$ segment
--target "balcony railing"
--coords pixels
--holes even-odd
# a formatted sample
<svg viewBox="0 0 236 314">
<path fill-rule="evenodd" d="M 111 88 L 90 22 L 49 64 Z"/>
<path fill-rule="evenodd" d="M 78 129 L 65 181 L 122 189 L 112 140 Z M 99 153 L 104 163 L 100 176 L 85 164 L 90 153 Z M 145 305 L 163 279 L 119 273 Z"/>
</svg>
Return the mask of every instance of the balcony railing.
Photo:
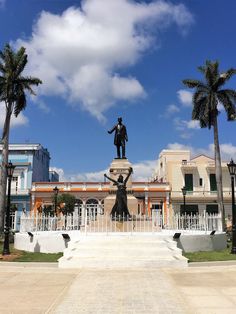
<svg viewBox="0 0 236 314">
<path fill-rule="evenodd" d="M 187 191 L 186 196 L 187 197 L 191 198 L 204 197 L 213 197 L 217 195 L 217 191 L 195 190 L 193 191 Z M 183 199 L 183 196 L 182 191 L 172 191 L 171 194 L 172 199 L 176 198 L 180 198 Z M 223 190 L 223 196 L 227 198 L 227 197 L 231 197 L 231 191 L 230 189 L 227 189 Z M 235 191 L 236 193 L 236 190 Z"/>
</svg>

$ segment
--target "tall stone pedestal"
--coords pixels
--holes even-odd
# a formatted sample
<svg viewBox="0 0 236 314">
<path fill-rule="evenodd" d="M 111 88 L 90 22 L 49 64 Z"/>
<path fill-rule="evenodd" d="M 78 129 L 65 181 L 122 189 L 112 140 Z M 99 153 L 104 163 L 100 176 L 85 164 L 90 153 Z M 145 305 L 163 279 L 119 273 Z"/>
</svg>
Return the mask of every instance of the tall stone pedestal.
<svg viewBox="0 0 236 314">
<path fill-rule="evenodd" d="M 112 179 L 117 180 L 120 174 L 121 175 L 122 175 L 125 180 L 129 172 L 129 168 L 133 166 L 132 165 L 127 159 L 113 159 L 112 163 L 111 163 L 109 171 L 109 175 Z M 126 185 L 127 187 L 127 197 L 129 213 L 132 215 L 138 214 L 138 200 L 133 196 L 132 191 L 132 174 L 131 174 Z M 110 192 L 108 196 L 104 199 L 104 212 L 110 214 L 113 207 L 115 203 L 116 197 L 116 192 L 117 188 L 118 187 L 114 186 L 112 182 L 110 182 Z"/>
</svg>

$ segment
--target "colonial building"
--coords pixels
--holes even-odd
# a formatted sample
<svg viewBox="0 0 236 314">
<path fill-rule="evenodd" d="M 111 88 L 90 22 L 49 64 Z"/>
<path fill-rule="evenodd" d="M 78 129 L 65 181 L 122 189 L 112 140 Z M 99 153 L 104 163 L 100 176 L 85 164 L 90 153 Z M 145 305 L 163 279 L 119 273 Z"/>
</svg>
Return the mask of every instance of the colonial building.
<svg viewBox="0 0 236 314">
<path fill-rule="evenodd" d="M 50 157 L 49 153 L 47 149 L 43 148 L 41 144 L 9 144 L 9 160 L 16 166 L 14 172 L 12 180 L 11 191 L 11 202 L 13 206 L 18 212 L 18 217 L 23 209 L 27 211 L 30 210 L 30 191 L 32 186 L 32 182 L 37 181 L 49 181 L 49 165 Z M 2 145 L 0 145 L 0 163 L 2 160 Z"/>
<path fill-rule="evenodd" d="M 204 155 L 200 155 L 191 159 L 190 150 L 162 150 L 158 158 L 154 179 L 157 182 L 169 182 L 171 191 L 171 200 L 170 211 L 185 213 L 200 213 L 205 211 L 209 213 L 218 213 L 216 178 L 215 175 L 215 163 L 213 159 Z M 227 162 L 222 162 L 223 189 L 224 201 L 226 213 L 226 217 L 231 214 L 231 189 L 229 172 L 227 166 Z M 186 190 L 185 207 L 182 189 L 185 185 Z"/>
<path fill-rule="evenodd" d="M 53 190 L 56 186 L 59 190 L 58 195 L 65 193 L 73 194 L 76 198 L 76 207 L 78 207 L 79 211 L 84 207 L 96 209 L 99 213 L 107 212 L 109 214 L 113 206 L 111 205 L 106 208 L 106 200 L 116 196 L 114 189 L 109 182 L 33 182 L 31 193 L 32 197 L 32 211 L 36 212 L 44 206 L 53 205 L 54 199 L 54 192 Z M 131 214 L 141 214 L 151 215 L 152 209 L 160 210 L 163 214 L 163 222 L 167 221 L 169 209 L 169 195 L 170 191 L 168 183 L 148 182 L 133 182 L 127 192 L 128 196 L 128 206 Z M 130 207 L 129 197 L 130 193 L 137 201 L 137 205 L 135 208 L 131 203 Z"/>
</svg>

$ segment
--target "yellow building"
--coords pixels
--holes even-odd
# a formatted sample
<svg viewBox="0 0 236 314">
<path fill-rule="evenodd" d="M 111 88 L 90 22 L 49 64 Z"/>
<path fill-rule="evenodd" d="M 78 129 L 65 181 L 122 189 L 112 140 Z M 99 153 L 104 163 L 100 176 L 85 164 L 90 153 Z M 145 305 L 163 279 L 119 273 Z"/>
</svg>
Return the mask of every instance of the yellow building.
<svg viewBox="0 0 236 314">
<path fill-rule="evenodd" d="M 170 184 L 171 194 L 170 203 L 170 208 L 173 212 L 190 213 L 201 213 L 205 211 L 208 213 L 218 213 L 217 194 L 215 172 L 215 163 L 213 159 L 204 155 L 200 155 L 191 159 L 190 150 L 162 150 L 159 156 L 154 176 L 156 182 L 167 182 Z M 222 162 L 223 191 L 226 216 L 231 216 L 231 192 L 230 177 L 226 162 Z M 184 207 L 184 199 L 182 189 L 185 186 L 187 190 L 185 200 L 186 205 Z"/>
</svg>

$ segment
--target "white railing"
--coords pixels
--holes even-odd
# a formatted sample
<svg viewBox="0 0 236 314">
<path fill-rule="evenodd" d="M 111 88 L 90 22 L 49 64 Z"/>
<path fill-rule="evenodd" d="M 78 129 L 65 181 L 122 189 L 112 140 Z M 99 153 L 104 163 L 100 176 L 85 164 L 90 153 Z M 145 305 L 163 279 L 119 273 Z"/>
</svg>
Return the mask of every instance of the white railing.
<svg viewBox="0 0 236 314">
<path fill-rule="evenodd" d="M 22 214 L 20 220 L 20 232 L 31 232 L 44 231 L 75 230 L 79 230 L 80 228 L 81 222 L 81 218 L 79 215 L 71 214 L 72 215 L 51 216 L 40 214 L 32 215 L 28 214 Z"/>
<path fill-rule="evenodd" d="M 192 215 L 194 214 L 188 215 L 181 215 L 178 213 L 171 217 L 169 223 L 167 227 L 168 229 L 177 230 L 192 230 L 211 231 L 215 230 L 218 231 L 222 231 L 222 224 L 221 215 L 219 214 L 208 214 L 204 212 L 204 213 L 200 214 Z"/>
<path fill-rule="evenodd" d="M 22 214 L 20 221 L 20 232 L 54 231 L 73 230 L 79 230 L 84 233 L 99 232 L 111 233 L 116 232 L 128 232 L 132 233 L 141 232 L 160 232 L 164 229 L 171 230 L 187 230 L 210 231 L 214 230 L 218 231 L 222 231 L 222 227 L 221 216 L 218 214 L 206 214 L 206 213 L 195 215 L 184 215 L 176 214 L 172 216 L 168 216 L 168 222 L 164 220 L 164 218 L 159 211 L 152 211 L 152 216 L 140 215 L 135 215 L 128 217 L 114 216 L 112 217 L 108 214 L 102 214 L 101 212 L 93 210 L 89 206 L 83 211 L 81 216 L 76 214 L 55 216 L 48 216 L 40 214 L 35 215 L 31 215 Z"/>
</svg>

